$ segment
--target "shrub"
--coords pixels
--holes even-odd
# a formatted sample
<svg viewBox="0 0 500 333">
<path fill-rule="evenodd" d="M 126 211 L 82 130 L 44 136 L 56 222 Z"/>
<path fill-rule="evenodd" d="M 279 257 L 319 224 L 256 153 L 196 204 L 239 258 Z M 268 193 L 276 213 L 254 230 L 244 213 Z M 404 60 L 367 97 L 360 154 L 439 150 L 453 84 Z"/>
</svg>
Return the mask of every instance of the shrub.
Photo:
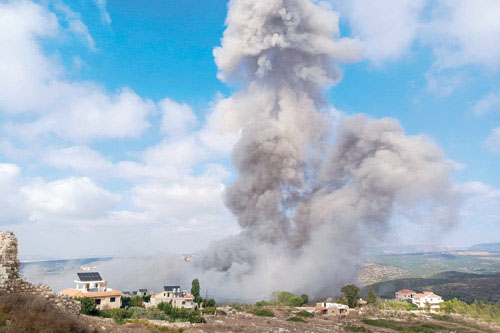
<svg viewBox="0 0 500 333">
<path fill-rule="evenodd" d="M 117 308 L 118 309 L 114 309 L 103 311 L 102 315 L 105 317 L 112 318 L 117 323 L 122 324 L 125 319 L 131 318 L 131 314 L 127 309 Z"/>
<path fill-rule="evenodd" d="M 202 310 L 203 315 L 204 314 L 208 314 L 211 315 L 215 314 L 215 312 L 216 308 L 214 307 L 207 307 Z"/>
<path fill-rule="evenodd" d="M 217 313 L 221 315 L 225 316 L 228 314 L 223 310 L 217 310 Z"/>
<path fill-rule="evenodd" d="M 292 317 L 288 319 L 287 320 L 287 321 L 294 322 L 301 322 L 306 323 L 308 322 L 303 319 L 298 317 Z"/>
<path fill-rule="evenodd" d="M 214 299 L 204 299 L 204 306 L 207 307 L 215 307 L 216 303 Z"/>
<path fill-rule="evenodd" d="M 301 306 L 305 303 L 304 299 L 289 292 L 283 291 L 282 291 L 278 293 L 278 301 L 280 305 L 298 307 L 296 306 Z"/>
<path fill-rule="evenodd" d="M 302 310 L 295 315 L 298 317 L 306 317 L 306 318 L 310 317 L 314 317 L 314 314 L 304 310 Z"/>
<path fill-rule="evenodd" d="M 141 307 L 132 307 L 128 309 L 131 315 L 131 318 L 135 319 L 139 319 L 143 318 L 153 320 L 168 320 L 168 317 L 165 312 L 164 312 L 157 308 L 148 308 L 148 309 Z"/>
<path fill-rule="evenodd" d="M 256 302 L 256 304 L 255 305 L 259 307 L 261 307 L 271 305 L 271 303 L 264 300 Z"/>
<path fill-rule="evenodd" d="M 273 311 L 269 309 L 257 309 L 252 312 L 253 315 L 261 317 L 275 317 L 275 315 Z"/>
<path fill-rule="evenodd" d="M 65 312 L 57 308 L 51 303 L 44 299 L 30 294 L 0 294 L 1 321 L 7 326 L 7 318 L 9 321 L 7 332 L 40 332 L 63 333 L 67 332 L 84 333 L 90 332 L 86 325 L 79 322 L 77 317 L 70 313 Z"/>
<path fill-rule="evenodd" d="M 204 319 L 201 315 L 197 314 L 199 315 L 194 315 L 189 318 L 189 322 L 192 323 L 206 323 L 205 317 Z"/>
<path fill-rule="evenodd" d="M 87 297 L 84 297 L 80 298 L 74 298 L 81 303 L 81 313 L 87 315 L 96 316 L 100 316 L 101 312 L 97 307 L 95 300 L 92 299 Z"/>
</svg>

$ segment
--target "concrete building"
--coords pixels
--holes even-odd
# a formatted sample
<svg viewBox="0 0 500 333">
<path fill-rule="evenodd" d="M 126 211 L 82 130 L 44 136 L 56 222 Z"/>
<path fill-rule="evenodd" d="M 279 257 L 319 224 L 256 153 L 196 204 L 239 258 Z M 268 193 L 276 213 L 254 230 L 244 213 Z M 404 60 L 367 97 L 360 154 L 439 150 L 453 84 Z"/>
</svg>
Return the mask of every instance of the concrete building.
<svg viewBox="0 0 500 333">
<path fill-rule="evenodd" d="M 440 307 L 440 303 L 444 301 L 443 300 L 442 297 L 437 295 L 432 292 L 428 291 L 425 291 L 421 294 L 415 294 L 412 299 L 412 302 L 418 306 L 420 308 L 424 309 L 428 307 L 432 310 L 441 308 Z"/>
<path fill-rule="evenodd" d="M 188 294 L 186 290 L 181 290 L 180 286 L 164 286 L 164 291 L 157 293 L 152 294 L 149 302 L 144 304 L 147 307 L 157 306 L 161 303 L 171 304 L 173 307 L 182 308 L 193 310 L 197 309 L 198 304 L 194 302 L 194 296 Z"/>
<path fill-rule="evenodd" d="M 320 302 L 322 303 L 316 303 L 316 312 L 322 315 L 341 315 L 348 314 L 349 312 L 349 308 L 347 305 L 336 303 L 324 302 Z"/>
<path fill-rule="evenodd" d="M 108 287 L 108 282 L 102 279 L 99 273 L 95 272 L 86 272 L 84 273 L 77 273 L 78 279 L 74 280 L 76 284 L 76 289 L 69 288 L 59 292 L 60 295 L 66 295 L 74 298 L 87 297 L 93 299 L 100 310 L 105 310 L 109 309 L 120 308 L 122 292 Z"/>
<path fill-rule="evenodd" d="M 405 301 L 412 300 L 415 294 L 417 293 L 415 291 L 407 289 L 404 289 L 397 291 L 395 295 L 396 295 L 396 299 L 400 301 Z"/>
</svg>

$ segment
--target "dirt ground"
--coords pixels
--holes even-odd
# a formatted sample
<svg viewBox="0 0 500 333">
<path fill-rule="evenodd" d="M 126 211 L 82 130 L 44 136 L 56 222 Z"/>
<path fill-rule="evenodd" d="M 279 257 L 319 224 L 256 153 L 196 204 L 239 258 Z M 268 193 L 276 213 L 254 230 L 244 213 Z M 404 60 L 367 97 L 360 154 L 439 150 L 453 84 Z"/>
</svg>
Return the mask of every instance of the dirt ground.
<svg viewBox="0 0 500 333">
<path fill-rule="evenodd" d="M 225 332 L 303 332 L 307 333 L 330 332 L 396 332 L 392 329 L 370 326 L 361 322 L 362 319 L 367 318 L 367 314 L 354 311 L 345 316 L 317 316 L 310 318 L 303 318 L 307 323 L 286 321 L 294 315 L 288 309 L 273 309 L 276 317 L 258 317 L 243 311 L 231 311 L 226 315 L 212 315 L 204 316 L 207 322 L 203 324 L 177 323 L 170 323 L 162 321 L 142 320 L 122 325 L 118 325 L 111 319 L 81 316 L 91 330 L 97 329 L 98 332 L 182 332 L 186 333 Z M 476 326 L 465 326 L 455 323 L 437 321 L 425 315 L 410 319 L 416 323 L 428 323 L 441 325 L 443 329 L 424 331 L 428 332 L 466 332 L 470 333 L 483 332 L 500 332 L 500 330 Z M 396 320 L 404 322 L 409 318 L 401 318 Z"/>
</svg>

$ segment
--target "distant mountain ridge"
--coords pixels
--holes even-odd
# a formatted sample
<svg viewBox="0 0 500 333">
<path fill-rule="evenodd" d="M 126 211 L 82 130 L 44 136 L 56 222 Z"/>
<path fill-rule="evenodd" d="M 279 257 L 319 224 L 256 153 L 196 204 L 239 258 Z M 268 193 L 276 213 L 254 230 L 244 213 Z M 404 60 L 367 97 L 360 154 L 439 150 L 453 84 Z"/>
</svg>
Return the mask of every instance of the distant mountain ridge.
<svg viewBox="0 0 500 333">
<path fill-rule="evenodd" d="M 474 245 L 469 248 L 469 250 L 476 251 L 481 251 L 496 252 L 500 252 L 500 242 L 495 242 L 491 243 L 483 243 Z"/>
</svg>

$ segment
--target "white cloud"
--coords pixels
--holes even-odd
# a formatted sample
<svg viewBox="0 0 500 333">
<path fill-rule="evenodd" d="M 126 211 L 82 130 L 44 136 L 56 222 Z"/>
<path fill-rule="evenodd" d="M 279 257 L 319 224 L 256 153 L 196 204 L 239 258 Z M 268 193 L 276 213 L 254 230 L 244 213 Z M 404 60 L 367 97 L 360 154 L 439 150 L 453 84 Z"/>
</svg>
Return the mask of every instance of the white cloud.
<svg viewBox="0 0 500 333">
<path fill-rule="evenodd" d="M 490 92 L 477 101 L 472 108 L 473 112 L 477 115 L 483 115 L 492 112 L 500 113 L 500 89 Z"/>
<path fill-rule="evenodd" d="M 147 117 L 154 107 L 154 102 L 143 99 L 127 87 L 112 93 L 92 82 L 71 82 L 63 78 L 65 68 L 52 57 L 45 54 L 40 44 L 40 38 L 56 38 L 61 30 L 56 17 L 41 6 L 27 1 L 14 1 L 0 4 L 0 44 L 2 48 L 0 55 L 0 112 L 30 114 L 30 119 L 24 122 L 14 121 L 3 128 L 11 134 L 33 139 L 44 134 L 53 134 L 66 140 L 83 141 L 101 138 L 124 138 L 137 137 L 150 126 Z M 89 33 L 84 27 L 71 17 L 69 28 L 80 35 Z"/>
<path fill-rule="evenodd" d="M 22 192 L 26 199 L 28 204 L 32 210 L 30 219 L 34 220 L 60 218 L 75 220 L 86 218 L 96 218 L 104 216 L 119 203 L 120 197 L 100 187 L 88 178 L 76 178 L 72 177 L 51 182 L 42 182 L 26 186 L 22 188 Z"/>
<path fill-rule="evenodd" d="M 65 4 L 63 2 L 56 0 L 55 5 L 56 10 L 61 13 L 65 21 L 67 22 L 69 30 L 77 36 L 78 36 L 87 44 L 90 49 L 95 50 L 95 43 L 91 35 L 90 35 L 88 27 L 82 22 L 80 14 L 75 12 Z"/>
<path fill-rule="evenodd" d="M 431 45 L 436 55 L 436 65 L 440 68 L 454 68 L 469 65 L 479 65 L 498 70 L 500 63 L 500 26 L 498 19 L 500 15 L 500 2 L 496 0 L 478 0 L 474 1 L 464 0 L 442 0 L 434 3 L 431 20 L 426 24 L 421 40 Z"/>
<path fill-rule="evenodd" d="M 59 169 L 71 169 L 77 171 L 88 173 L 97 173 L 109 175 L 112 172 L 113 164 L 96 151 L 86 146 L 72 146 L 67 148 L 55 149 L 49 149 L 49 151 L 45 152 L 42 158 L 45 163 Z"/>
<path fill-rule="evenodd" d="M 161 124 L 161 132 L 171 137 L 181 137 L 191 132 L 197 123 L 197 119 L 191 108 L 186 103 L 180 104 L 175 102 L 167 98 L 158 103 L 160 110 L 163 112 Z"/>
<path fill-rule="evenodd" d="M 495 221 L 500 222 L 500 190 L 479 181 L 470 181 L 459 186 L 459 190 L 464 195 L 465 201 L 465 205 L 462 212 L 463 216 L 475 216 L 478 220 L 485 221 L 491 221 L 492 218 Z"/>
<path fill-rule="evenodd" d="M 500 153 L 500 127 L 496 127 L 498 128 L 493 129 L 489 135 L 486 140 L 486 145 L 489 150 L 495 153 Z"/>
<path fill-rule="evenodd" d="M 13 164 L 0 163 L 0 225 L 19 223 L 28 218 L 28 213 L 19 191 L 20 187 L 20 169 L 17 165 Z"/>
<path fill-rule="evenodd" d="M 384 62 L 398 60 L 403 56 L 408 53 L 417 34 L 419 28 L 421 17 L 421 13 L 427 0 L 386 0 L 370 1 L 369 5 L 365 0 L 351 0 L 349 1 L 342 1 L 337 3 L 339 8 L 346 16 L 355 36 L 359 37 L 363 43 L 365 48 L 365 57 L 378 65 Z"/>
<path fill-rule="evenodd" d="M 96 5 L 100 11 L 101 15 L 101 20 L 108 25 L 111 24 L 111 19 L 109 14 L 106 9 L 106 0 L 93 0 Z"/>
</svg>

